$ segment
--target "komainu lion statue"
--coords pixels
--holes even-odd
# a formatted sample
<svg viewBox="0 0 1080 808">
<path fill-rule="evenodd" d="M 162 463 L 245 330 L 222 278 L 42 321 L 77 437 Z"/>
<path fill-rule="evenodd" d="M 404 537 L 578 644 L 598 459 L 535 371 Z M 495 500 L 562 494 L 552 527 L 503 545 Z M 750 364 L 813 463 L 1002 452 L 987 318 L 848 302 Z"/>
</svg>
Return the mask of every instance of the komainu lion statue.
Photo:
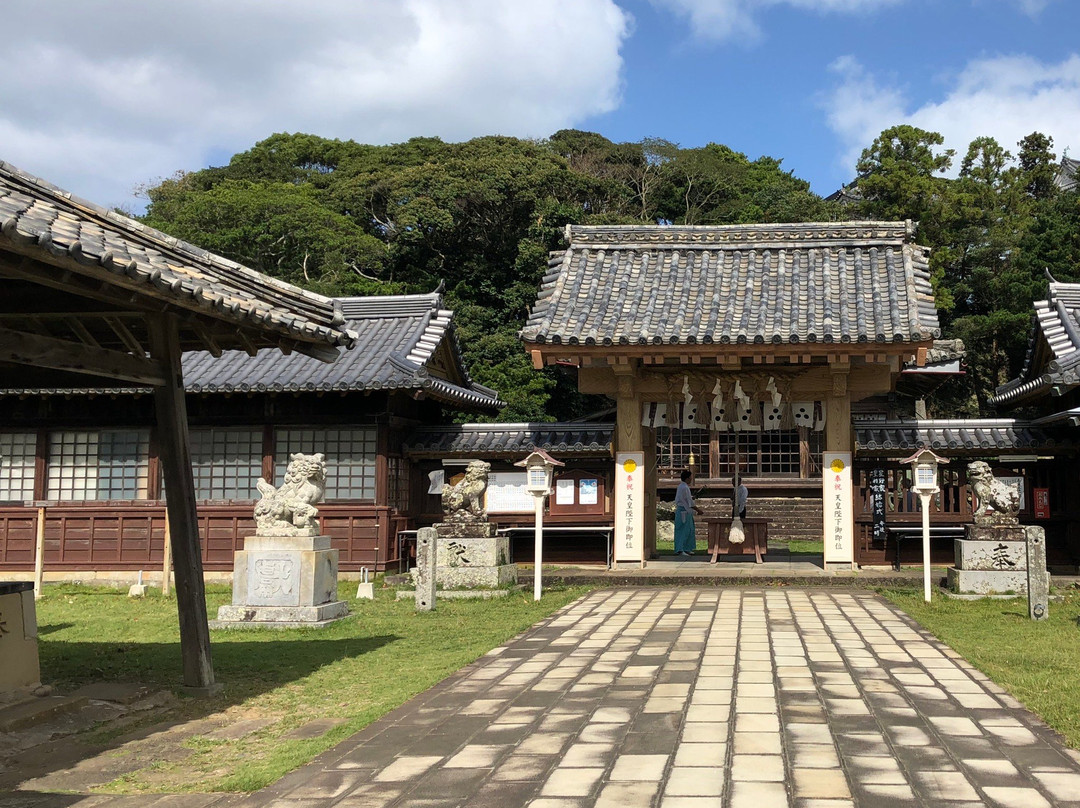
<svg viewBox="0 0 1080 808">
<path fill-rule="evenodd" d="M 257 486 L 263 498 L 256 504 L 254 515 L 257 525 L 257 535 L 274 536 L 319 535 L 319 525 L 317 518 L 318 510 L 315 506 L 323 497 L 326 478 L 324 454 L 320 453 L 309 455 L 294 453 L 290 457 L 282 487 L 276 488 L 260 477 Z"/>
<path fill-rule="evenodd" d="M 485 504 L 485 496 L 490 468 L 490 464 L 483 461 L 471 461 L 467 467 L 463 479 L 454 485 L 445 484 L 442 493 L 442 504 L 447 522 L 482 522 L 487 520 Z"/>
<path fill-rule="evenodd" d="M 1020 506 L 1019 491 L 997 479 L 987 463 L 982 461 L 974 461 L 967 466 L 967 476 L 978 505 L 974 515 L 978 517 L 987 517 L 989 513 L 988 508 L 1006 519 L 1015 521 Z"/>
</svg>

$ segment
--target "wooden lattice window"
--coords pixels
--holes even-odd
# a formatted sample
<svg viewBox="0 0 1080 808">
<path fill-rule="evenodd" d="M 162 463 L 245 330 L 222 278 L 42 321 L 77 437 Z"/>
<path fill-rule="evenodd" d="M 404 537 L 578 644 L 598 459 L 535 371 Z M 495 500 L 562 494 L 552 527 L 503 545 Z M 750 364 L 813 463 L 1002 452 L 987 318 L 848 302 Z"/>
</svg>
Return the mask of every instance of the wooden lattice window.
<svg viewBox="0 0 1080 808">
<path fill-rule="evenodd" d="M 684 429 L 673 427 L 657 427 L 657 460 L 658 474 L 661 478 L 678 479 L 682 471 L 692 467 L 700 473 L 708 474 L 709 460 L 710 432 L 704 429 Z"/>
<path fill-rule="evenodd" d="M 410 462 L 405 458 L 390 456 L 388 460 L 388 499 L 389 505 L 401 511 L 407 511 L 409 506 L 410 474 Z"/>
<path fill-rule="evenodd" d="M 258 498 L 256 482 L 262 475 L 263 441 L 263 430 L 259 428 L 242 428 L 231 427 L 194 429 L 190 431 L 192 469 L 197 498 L 204 500 L 231 499 L 249 500 Z"/>
<path fill-rule="evenodd" d="M 19 501 L 32 500 L 34 495 L 36 442 L 38 437 L 32 432 L 9 432 L 0 434 L 0 501 Z"/>
<path fill-rule="evenodd" d="M 310 454 L 320 452 L 324 454 L 326 463 L 325 500 L 374 500 L 375 490 L 377 448 L 375 427 L 348 427 L 344 428 L 285 428 L 276 430 L 275 475 L 279 484 L 283 480 L 289 457 L 293 453 Z"/>
<path fill-rule="evenodd" d="M 124 500 L 145 498 L 148 492 L 149 474 L 149 430 L 72 431 L 56 431 L 50 434 L 47 482 L 47 498 L 64 501 Z"/>
</svg>

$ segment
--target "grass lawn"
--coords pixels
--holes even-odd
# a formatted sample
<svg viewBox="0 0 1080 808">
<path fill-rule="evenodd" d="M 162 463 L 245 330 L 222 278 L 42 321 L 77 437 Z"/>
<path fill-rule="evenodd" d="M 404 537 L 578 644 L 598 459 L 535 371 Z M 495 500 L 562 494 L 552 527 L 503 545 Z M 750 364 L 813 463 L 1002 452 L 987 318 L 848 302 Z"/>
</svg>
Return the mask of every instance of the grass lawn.
<svg viewBox="0 0 1080 808">
<path fill-rule="evenodd" d="M 489 601 L 439 601 L 434 612 L 417 613 L 411 600 L 395 601 L 391 590 L 376 590 L 376 601 L 352 600 L 357 584 L 342 582 L 338 594 L 350 603 L 351 617 L 325 629 L 211 631 L 214 668 L 224 692 L 211 699 L 181 699 L 174 713 L 185 719 L 225 713 L 230 719 L 271 718 L 270 725 L 240 740 L 217 740 L 198 735 L 187 744 L 192 753 L 181 760 L 160 763 L 112 782 L 104 790 L 118 793 L 253 790 L 269 784 L 584 593 L 585 588 L 546 588 L 542 601 L 534 602 L 531 591 Z M 42 680 L 65 690 L 96 681 L 140 682 L 161 688 L 177 688 L 182 679 L 175 599 L 153 594 L 142 600 L 129 599 L 122 590 L 50 585 L 37 605 Z M 344 720 L 317 739 L 300 740 L 283 737 L 302 725 L 321 717 Z M 228 586 L 210 586 L 206 600 L 211 618 L 231 598 Z M 108 740 L 101 732 L 93 741 Z"/>
<path fill-rule="evenodd" d="M 1049 619 L 1037 623 L 1028 618 L 1027 599 L 966 601 L 936 596 L 931 604 L 924 603 L 921 592 L 885 591 L 881 593 L 1026 705 L 1064 736 L 1072 747 L 1080 749 L 1080 628 L 1077 623 L 1080 612 L 1080 590 L 1066 591 L 1063 601 L 1051 601 Z"/>
<path fill-rule="evenodd" d="M 791 554 L 811 554 L 822 555 L 824 551 L 824 542 L 820 540 L 816 541 L 793 540 L 786 543 Z"/>
<path fill-rule="evenodd" d="M 803 541 L 796 540 L 787 542 L 787 547 L 792 554 L 823 554 L 823 541 Z M 674 555 L 674 540 L 658 540 L 656 548 L 658 553 L 662 555 Z M 707 537 L 698 535 L 698 552 L 705 552 L 707 548 Z"/>
</svg>

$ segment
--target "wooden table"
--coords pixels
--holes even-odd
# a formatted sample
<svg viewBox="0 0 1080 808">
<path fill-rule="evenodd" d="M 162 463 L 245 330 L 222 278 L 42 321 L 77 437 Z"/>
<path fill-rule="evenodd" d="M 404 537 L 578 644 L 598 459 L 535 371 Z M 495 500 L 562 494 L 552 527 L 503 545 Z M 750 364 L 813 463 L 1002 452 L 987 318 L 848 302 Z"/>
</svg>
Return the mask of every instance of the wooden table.
<svg viewBox="0 0 1080 808">
<path fill-rule="evenodd" d="M 749 518 L 742 520 L 743 527 L 746 538 L 742 544 L 731 544 L 728 539 L 732 518 L 707 517 L 705 521 L 708 527 L 708 550 L 711 562 L 715 563 L 718 555 L 755 555 L 755 563 L 763 563 L 763 554 L 767 552 L 768 520 L 763 518 Z"/>
</svg>

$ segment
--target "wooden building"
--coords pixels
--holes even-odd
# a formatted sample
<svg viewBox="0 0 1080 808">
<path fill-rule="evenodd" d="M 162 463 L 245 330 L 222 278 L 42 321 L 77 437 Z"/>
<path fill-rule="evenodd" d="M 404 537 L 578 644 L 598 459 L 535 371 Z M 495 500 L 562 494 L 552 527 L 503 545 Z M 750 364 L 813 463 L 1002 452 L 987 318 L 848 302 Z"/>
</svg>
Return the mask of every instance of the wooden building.
<svg viewBox="0 0 1080 808">
<path fill-rule="evenodd" d="M 484 460 L 491 464 L 487 497 L 488 518 L 511 535 L 513 561 L 531 562 L 533 555 L 534 498 L 526 489 L 525 471 L 514 465 L 539 448 L 566 465 L 554 470 L 553 493 L 547 500 L 544 518 L 545 560 L 552 562 L 585 562 L 598 563 L 606 561 L 614 513 L 611 466 L 613 423 L 576 422 L 572 423 L 523 423 L 471 424 L 419 427 L 404 440 L 403 453 L 414 463 L 413 515 L 417 525 L 428 525 L 440 520 L 442 513 L 439 492 L 443 481 L 452 481 L 471 460 Z"/>
<path fill-rule="evenodd" d="M 347 572 L 396 564 L 397 531 L 410 525 L 411 464 L 402 452 L 402 438 L 418 425 L 440 423 L 445 409 L 494 414 L 501 405 L 495 392 L 472 382 L 463 364 L 449 311 L 438 294 L 327 300 L 352 346 L 332 365 L 294 351 L 288 355 L 232 349 L 237 339 L 214 341 L 212 350 L 185 351 L 183 364 L 202 564 L 207 571 L 227 574 L 244 537 L 254 531 L 252 513 L 259 476 L 280 483 L 290 452 L 324 452 L 329 467 L 325 502 L 320 508 L 323 528 L 340 552 L 340 568 Z M 61 577 L 78 570 L 86 577 L 141 570 L 159 576 L 164 562 L 166 501 L 161 475 L 160 442 L 150 388 L 135 386 L 116 387 L 99 380 L 76 386 L 51 375 L 19 376 L 0 389 L 0 572 L 33 570 L 37 532 L 43 534 L 45 574 Z M 58 317 L 44 325 L 56 331 L 78 328 L 72 317 Z"/>
<path fill-rule="evenodd" d="M 852 404 L 893 390 L 906 362 L 921 365 L 940 332 L 929 279 L 926 250 L 914 244 L 910 222 L 848 222 L 697 227 L 643 226 L 567 227 L 567 250 L 554 255 L 522 337 L 536 367 L 554 364 L 577 366 L 580 391 L 610 395 L 617 404 L 615 447 L 617 456 L 615 491 L 628 490 L 629 506 L 616 506 L 616 533 L 622 561 L 643 561 L 654 549 L 655 494 L 684 467 L 695 466 L 704 501 L 716 495 L 715 510 L 727 509 L 735 470 L 751 489 L 754 508 L 797 514 L 796 521 L 814 520 L 826 537 L 826 561 L 854 563 L 854 509 L 840 497 L 823 506 L 824 485 L 849 485 L 854 444 Z"/>
<path fill-rule="evenodd" d="M 181 363 L 181 351 L 243 351 L 254 356 L 263 347 L 306 356 L 315 364 L 334 361 L 356 338 L 344 327 L 341 308 L 333 301 L 267 277 L 159 233 L 114 212 L 85 201 L 5 163 L 0 165 L 0 391 L 60 387 L 78 396 L 103 385 L 134 384 L 146 391 L 146 421 L 155 423 L 155 455 L 170 492 L 167 505 L 174 552 L 179 623 L 185 685 L 204 691 L 214 687 Z M 89 488 L 91 458 L 109 460 L 108 483 L 126 492 L 145 484 L 142 468 L 122 462 L 149 441 L 90 442 L 85 434 L 61 433 L 55 446 L 56 469 L 40 461 L 37 443 L 8 430 L 11 416 L 1 415 L 4 486 L 34 492 L 51 484 L 62 490 L 83 493 Z M 43 519 L 29 529 L 30 548 L 45 541 Z M 6 522 L 0 522 L 5 555 L 13 538 Z M 113 534 L 114 547 L 123 539 Z M 139 540 L 149 544 L 149 532 Z"/>
<path fill-rule="evenodd" d="M 1047 551 L 1049 561 L 1063 558 L 1071 562 L 1074 571 L 1080 568 L 1080 467 L 1076 462 L 1080 422 L 1080 283 L 1059 283 L 1048 273 L 1048 299 L 1035 301 L 1028 350 L 1019 376 L 998 388 L 989 403 L 1000 411 L 1015 411 L 1026 415 L 1032 428 L 1052 434 L 1057 445 L 1064 447 L 1056 452 L 1042 448 L 1031 452 L 1034 461 L 1026 466 L 1033 508 L 1040 514 L 1038 523 L 1047 525 Z"/>
</svg>

